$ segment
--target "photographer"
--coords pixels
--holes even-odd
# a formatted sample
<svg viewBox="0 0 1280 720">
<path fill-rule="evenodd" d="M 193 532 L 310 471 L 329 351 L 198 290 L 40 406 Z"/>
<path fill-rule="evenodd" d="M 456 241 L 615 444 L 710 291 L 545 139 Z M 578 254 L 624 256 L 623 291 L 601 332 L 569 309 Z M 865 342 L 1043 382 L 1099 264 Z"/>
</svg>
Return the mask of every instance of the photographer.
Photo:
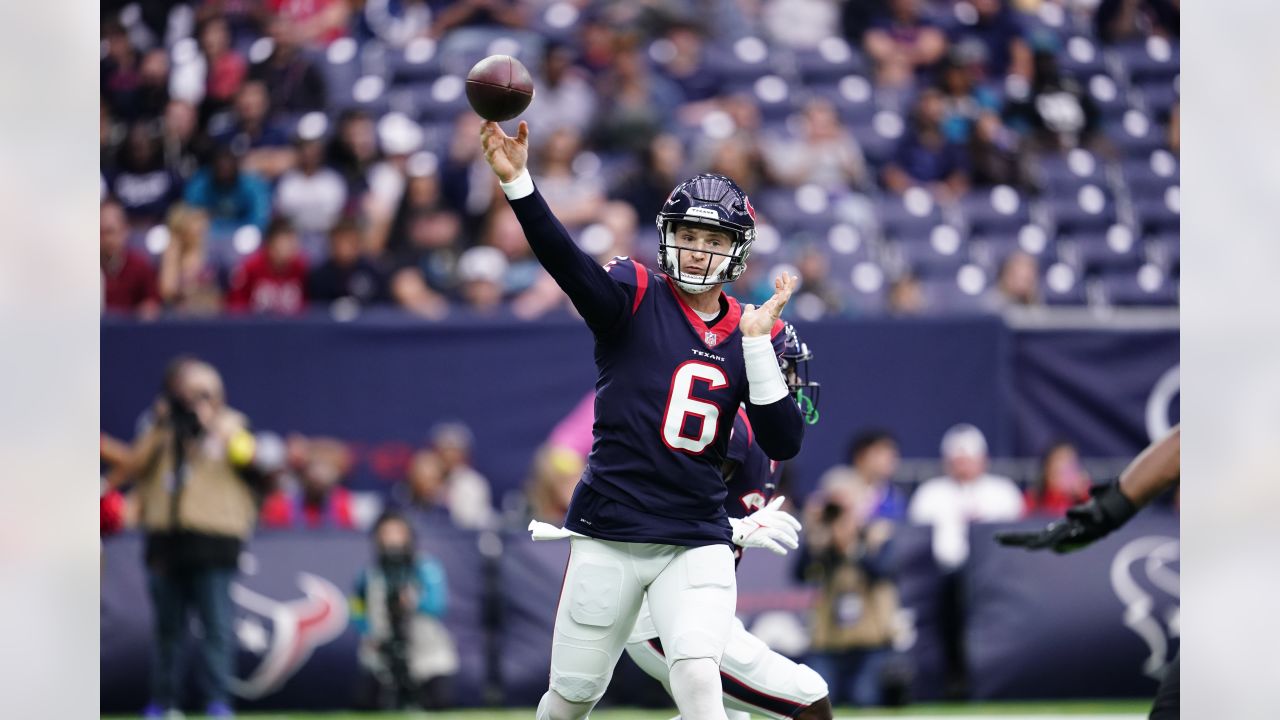
<svg viewBox="0 0 1280 720">
<path fill-rule="evenodd" d="M 441 622 L 447 603 L 446 577 L 442 566 L 436 560 L 416 555 L 413 529 L 405 517 L 389 511 L 377 521 L 373 529 L 375 562 L 364 570 L 356 581 L 351 607 L 352 622 L 362 635 L 358 657 L 364 676 L 361 689 L 361 705 L 372 709 L 443 708 L 451 704 L 450 679 L 458 670 L 457 651 L 453 640 Z"/>
<path fill-rule="evenodd" d="M 818 587 L 811 623 L 811 652 L 805 662 L 826 679 L 833 704 L 850 703 L 861 706 L 902 704 L 905 700 L 905 678 L 895 665 L 892 647 L 894 617 L 899 606 L 891 559 L 893 522 L 874 516 L 874 508 L 858 506 L 860 495 L 849 484 L 837 484 L 815 494 L 805 508 L 806 543 L 801 546 L 796 570 L 803 580 Z"/>
<path fill-rule="evenodd" d="M 155 654 L 152 665 L 151 700 L 143 716 L 160 718 L 177 711 L 181 699 L 182 651 L 187 640 L 188 611 L 195 610 L 203 630 L 200 642 L 205 668 L 203 683 L 209 717 L 232 717 L 229 689 L 234 654 L 230 589 L 242 547 L 254 528 L 257 506 L 267 480 L 283 463 L 283 446 L 278 437 L 267 434 L 255 436 L 248 431 L 246 417 L 226 406 L 221 376 L 209 363 L 185 356 L 171 363 L 166 373 L 162 394 L 153 407 L 151 422 L 135 442 L 120 472 L 113 474 L 113 486 L 134 480 L 140 525 L 145 533 L 145 560 L 154 614 Z"/>
</svg>

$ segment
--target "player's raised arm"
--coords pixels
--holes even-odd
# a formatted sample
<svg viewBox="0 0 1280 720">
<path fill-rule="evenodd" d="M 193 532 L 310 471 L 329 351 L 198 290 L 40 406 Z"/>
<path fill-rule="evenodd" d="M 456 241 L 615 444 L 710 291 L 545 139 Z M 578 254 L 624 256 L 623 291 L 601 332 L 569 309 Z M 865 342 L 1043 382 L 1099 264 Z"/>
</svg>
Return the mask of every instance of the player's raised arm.
<svg viewBox="0 0 1280 720">
<path fill-rule="evenodd" d="M 775 294 L 759 307 L 745 305 L 739 324 L 743 336 L 743 345 L 749 389 L 746 413 L 756 433 L 756 441 L 771 459 L 780 461 L 792 458 L 800 451 L 804 433 L 804 419 L 796 403 L 791 400 L 785 379 L 782 374 L 774 342 L 782 311 L 798 283 L 798 278 L 785 273 L 775 280 Z"/>
<path fill-rule="evenodd" d="M 485 158 L 501 182 L 502 188 L 522 227 L 534 254 L 568 296 L 590 327 L 597 332 L 608 332 L 629 317 L 630 301 L 625 290 L 589 255 L 579 248 L 536 190 L 527 168 L 528 152 L 528 124 L 521 120 L 515 137 L 508 136 L 496 122 L 486 122 L 481 128 L 481 139 Z"/>
</svg>

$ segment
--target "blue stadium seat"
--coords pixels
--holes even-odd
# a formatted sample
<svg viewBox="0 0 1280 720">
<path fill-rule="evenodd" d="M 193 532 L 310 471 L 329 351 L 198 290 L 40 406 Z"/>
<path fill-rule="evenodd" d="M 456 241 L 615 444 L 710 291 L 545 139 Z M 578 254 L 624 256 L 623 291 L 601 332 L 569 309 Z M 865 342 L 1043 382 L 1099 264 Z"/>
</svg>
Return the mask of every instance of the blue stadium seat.
<svg viewBox="0 0 1280 720">
<path fill-rule="evenodd" d="M 1076 35 L 1067 39 L 1062 48 L 1057 55 L 1058 66 L 1062 74 L 1079 78 L 1084 78 L 1107 72 L 1100 48 L 1095 41 L 1081 35 Z"/>
<path fill-rule="evenodd" d="M 976 313 L 987 309 L 984 294 L 987 284 L 986 274 L 974 267 L 970 267 L 982 275 L 982 283 L 979 290 L 976 294 L 961 288 L 958 284 L 956 273 L 944 277 L 922 278 L 920 282 L 926 305 L 930 313 L 938 315 Z"/>
<path fill-rule="evenodd" d="M 821 41 L 815 49 L 797 49 L 794 53 L 795 69 L 804 85 L 810 85 L 822 83 L 832 83 L 848 75 L 865 73 L 868 69 L 867 62 L 858 48 L 850 45 L 845 39 L 837 37 L 830 37 Z"/>
<path fill-rule="evenodd" d="M 386 57 L 391 78 L 393 84 L 413 84 L 433 81 L 442 74 L 443 70 L 435 42 L 426 38 L 419 38 L 407 44 L 405 48 L 387 50 Z"/>
<path fill-rule="evenodd" d="M 1128 110 L 1121 118 L 1107 121 L 1104 126 L 1104 132 L 1123 154 L 1130 157 L 1149 157 L 1154 150 L 1168 147 L 1168 139 L 1164 128 L 1153 122 L 1150 117 L 1138 110 Z"/>
<path fill-rule="evenodd" d="M 706 55 L 706 65 L 708 70 L 723 78 L 726 83 L 750 83 L 767 74 L 776 73 L 782 62 L 779 52 L 769 47 L 765 41 L 756 37 L 745 37 L 739 39 L 727 47 L 709 46 Z"/>
<path fill-rule="evenodd" d="M 1145 243 L 1147 257 L 1152 263 L 1164 268 L 1173 276 L 1178 276 L 1180 272 L 1180 237 L 1175 231 L 1146 236 Z"/>
<path fill-rule="evenodd" d="M 1056 306 L 1082 306 L 1087 304 L 1087 294 L 1083 280 L 1075 270 L 1063 263 L 1055 263 L 1046 270 L 1042 278 L 1041 285 L 1042 297 L 1047 305 Z"/>
<path fill-rule="evenodd" d="M 1176 305 L 1178 301 L 1178 287 L 1176 281 L 1168 277 L 1155 265 L 1144 265 L 1135 272 L 1128 272 L 1104 275 L 1099 278 L 1108 303 L 1115 306 L 1167 306 Z"/>
<path fill-rule="evenodd" d="M 889 281 L 882 267 L 872 261 L 858 262 L 844 279 L 832 277 L 840 281 L 837 286 L 845 290 L 844 298 L 851 314 L 882 314 L 885 310 Z"/>
<path fill-rule="evenodd" d="M 911 188 L 903 196 L 887 195 L 877 203 L 877 214 L 883 234 L 889 239 L 920 242 L 927 240 L 933 227 L 942 223 L 941 211 L 937 203 L 928 192 L 920 188 Z"/>
<path fill-rule="evenodd" d="M 1172 108 L 1179 100 L 1179 92 L 1173 83 L 1165 80 L 1152 81 L 1138 86 L 1138 90 L 1149 113 L 1155 118 L 1168 119 Z"/>
<path fill-rule="evenodd" d="M 831 277 L 846 285 L 850 282 L 850 278 L 853 268 L 859 263 L 873 260 L 869 240 L 860 229 L 849 223 L 838 223 L 829 227 L 823 239 L 825 251 L 829 257 Z"/>
<path fill-rule="evenodd" d="M 1000 185 L 993 188 L 975 190 L 960 198 L 959 206 L 971 233 L 985 235 L 1015 232 L 1029 221 L 1030 213 L 1028 199 L 1012 187 Z"/>
<path fill-rule="evenodd" d="M 1059 234 L 1069 234 L 1103 230 L 1115 223 L 1116 211 L 1114 201 L 1109 192 L 1098 185 L 1085 185 L 1073 197 L 1056 197 L 1047 201 Z"/>
<path fill-rule="evenodd" d="M 1167 188 L 1162 196 L 1136 198 L 1133 204 L 1135 217 L 1144 234 L 1148 235 L 1166 232 L 1178 232 L 1180 225 L 1180 188 L 1177 184 Z"/>
<path fill-rule="evenodd" d="M 1123 116 L 1124 112 L 1130 108 L 1125 92 L 1113 78 L 1105 74 L 1097 74 L 1090 77 L 1086 82 L 1086 89 L 1103 119 L 1107 120 Z"/>
<path fill-rule="evenodd" d="M 465 94 L 465 79 L 456 75 L 443 75 L 432 82 L 403 86 L 392 91 L 392 103 L 398 107 L 405 102 L 416 114 L 415 119 L 425 124 L 437 124 L 452 123 L 460 113 L 467 111 L 469 107 Z"/>
<path fill-rule="evenodd" d="M 765 122 L 783 120 L 800 109 L 799 100 L 789 84 L 779 76 L 774 74 L 769 74 L 756 79 L 752 84 L 750 89 L 752 97 Z"/>
<path fill-rule="evenodd" d="M 1135 84 L 1146 84 L 1157 81 L 1169 82 L 1180 72 L 1180 53 L 1178 44 L 1158 36 L 1150 36 L 1144 40 L 1121 43 L 1110 49 L 1123 67 L 1131 82 Z"/>
<path fill-rule="evenodd" d="M 1126 158 L 1121 165 L 1121 173 L 1130 192 L 1135 198 L 1152 197 L 1163 197 L 1168 187 L 1179 184 L 1180 176 L 1180 164 L 1178 158 L 1166 149 L 1158 149 L 1146 158 Z"/>
<path fill-rule="evenodd" d="M 952 277 L 959 268 L 969 262 L 967 248 L 958 229 L 947 226 L 938 226 L 930 233 L 931 239 L 926 242 L 899 241 L 892 245 L 890 253 L 901 267 L 908 268 L 919 277 Z"/>
<path fill-rule="evenodd" d="M 869 80 L 859 75 L 847 75 L 835 81 L 823 82 L 809 85 L 807 89 L 812 94 L 830 100 L 836 108 L 837 112 L 844 123 L 869 125 L 877 109 L 872 86 Z"/>
<path fill-rule="evenodd" d="M 1064 255 L 1073 255 L 1079 268 L 1087 273 L 1121 270 L 1136 270 L 1145 260 L 1143 253 L 1131 230 L 1123 225 L 1115 225 L 1107 231 L 1105 236 L 1094 234 L 1061 237 L 1059 247 L 1063 249 L 1070 248 Z"/>
<path fill-rule="evenodd" d="M 1089 151 L 1081 148 L 1075 148 L 1065 153 L 1057 154 L 1044 153 L 1038 157 L 1035 166 L 1036 183 L 1048 194 L 1058 196 L 1073 196 L 1083 187 L 1090 184 L 1102 186 L 1106 183 L 1105 168 L 1102 160 Z"/>
</svg>

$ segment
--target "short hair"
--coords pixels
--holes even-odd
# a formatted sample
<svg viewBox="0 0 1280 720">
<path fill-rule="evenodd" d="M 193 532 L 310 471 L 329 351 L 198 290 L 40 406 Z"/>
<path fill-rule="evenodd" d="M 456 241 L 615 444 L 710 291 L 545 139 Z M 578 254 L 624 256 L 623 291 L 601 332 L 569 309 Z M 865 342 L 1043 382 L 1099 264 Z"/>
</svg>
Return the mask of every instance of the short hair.
<svg viewBox="0 0 1280 720">
<path fill-rule="evenodd" d="M 267 243 L 279 235 L 295 233 L 295 229 L 292 223 L 288 218 L 281 216 L 276 216 L 269 222 L 264 238 Z"/>
<path fill-rule="evenodd" d="M 375 521 L 370 531 L 371 537 L 376 537 L 384 525 L 391 522 L 399 522 L 407 527 L 411 539 L 411 543 L 416 544 L 416 533 L 413 525 L 408 516 L 397 509 L 393 508 L 384 511 Z"/>
<path fill-rule="evenodd" d="M 881 443 L 888 442 L 897 445 L 897 439 L 891 432 L 883 428 L 874 427 L 864 429 L 854 434 L 848 445 L 846 457 L 855 462 L 870 448 Z"/>
<path fill-rule="evenodd" d="M 949 428 L 943 436 L 940 448 L 941 456 L 946 459 L 958 456 L 974 456 L 985 457 L 988 453 L 988 447 L 985 436 L 980 429 L 970 423 L 960 423 Z"/>
</svg>

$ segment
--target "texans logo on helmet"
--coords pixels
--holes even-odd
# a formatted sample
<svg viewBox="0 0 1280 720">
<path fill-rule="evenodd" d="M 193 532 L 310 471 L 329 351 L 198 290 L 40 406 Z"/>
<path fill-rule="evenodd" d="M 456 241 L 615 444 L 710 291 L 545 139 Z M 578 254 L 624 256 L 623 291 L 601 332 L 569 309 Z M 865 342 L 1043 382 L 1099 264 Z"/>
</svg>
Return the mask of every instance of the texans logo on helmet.
<svg viewBox="0 0 1280 720">
<path fill-rule="evenodd" d="M 345 595 L 336 585 L 322 577 L 302 571 L 297 575 L 297 584 L 305 597 L 282 601 L 260 594 L 239 583 L 232 583 L 231 598 L 239 608 L 235 624 L 235 633 L 241 648 L 260 659 L 245 679 L 232 678 L 232 692 L 244 699 L 258 699 L 277 691 L 306 663 L 316 649 L 338 638 L 348 625 L 348 610 Z"/>
<path fill-rule="evenodd" d="M 755 210 L 751 202 L 748 197 L 744 194 L 743 198 L 746 210 L 753 222 L 757 219 Z"/>
</svg>

